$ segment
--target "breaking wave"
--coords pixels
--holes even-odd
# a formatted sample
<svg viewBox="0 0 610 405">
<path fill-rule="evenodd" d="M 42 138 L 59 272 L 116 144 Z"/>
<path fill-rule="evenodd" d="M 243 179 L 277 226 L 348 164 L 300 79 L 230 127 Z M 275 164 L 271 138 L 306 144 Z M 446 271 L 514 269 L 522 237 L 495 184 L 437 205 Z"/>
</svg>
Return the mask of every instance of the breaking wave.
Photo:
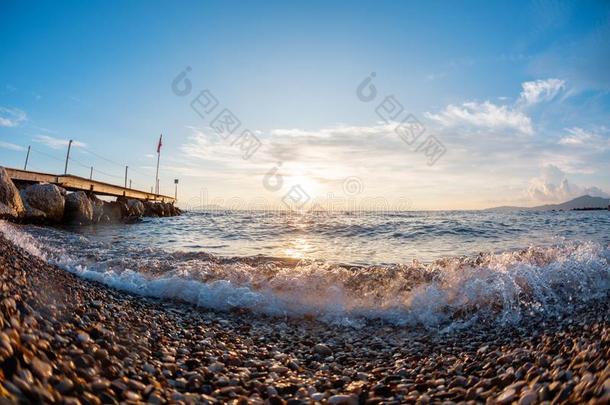
<svg viewBox="0 0 610 405">
<path fill-rule="evenodd" d="M 381 320 L 400 325 L 421 325 L 434 328 L 480 321 L 487 321 L 505 324 L 517 323 L 526 315 L 558 316 L 588 301 L 606 297 L 610 290 L 610 247 L 594 242 L 572 242 L 550 247 L 531 247 L 520 251 L 482 254 L 475 257 L 457 257 L 437 260 L 429 264 L 418 263 L 351 267 L 317 260 L 296 260 L 257 256 L 229 258 L 194 252 L 166 252 L 158 249 L 136 250 L 117 255 L 109 246 L 63 230 L 33 227 L 18 227 L 2 221 L 0 228 L 5 237 L 30 253 L 86 279 L 96 281 L 117 289 L 144 296 L 179 300 L 216 310 L 246 309 L 274 316 L 312 317 L 328 322 L 356 326 L 367 320 Z"/>
</svg>

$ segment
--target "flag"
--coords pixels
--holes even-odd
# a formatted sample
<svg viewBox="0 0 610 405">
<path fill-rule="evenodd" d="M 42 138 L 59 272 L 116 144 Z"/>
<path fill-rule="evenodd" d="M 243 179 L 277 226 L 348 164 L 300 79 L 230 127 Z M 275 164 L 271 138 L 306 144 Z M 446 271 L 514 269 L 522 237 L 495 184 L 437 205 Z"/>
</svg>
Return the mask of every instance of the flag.
<svg viewBox="0 0 610 405">
<path fill-rule="evenodd" d="M 159 140 L 157 148 L 157 152 L 159 155 L 162 145 L 162 135 L 161 133 Z"/>
</svg>

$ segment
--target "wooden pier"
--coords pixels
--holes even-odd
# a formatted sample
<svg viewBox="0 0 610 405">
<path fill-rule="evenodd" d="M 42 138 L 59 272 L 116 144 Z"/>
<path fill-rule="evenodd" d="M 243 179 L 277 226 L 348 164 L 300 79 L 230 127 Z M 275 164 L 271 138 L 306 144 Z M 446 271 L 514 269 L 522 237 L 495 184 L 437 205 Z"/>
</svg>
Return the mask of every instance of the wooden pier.
<svg viewBox="0 0 610 405">
<path fill-rule="evenodd" d="M 51 183 L 70 191 L 84 191 L 93 193 L 97 195 L 118 197 L 123 196 L 129 198 L 145 201 L 159 201 L 167 203 L 175 203 L 174 197 L 151 193 L 115 185 L 68 174 L 60 175 L 9 168 L 5 167 L 9 176 L 14 182 L 29 183 Z"/>
</svg>

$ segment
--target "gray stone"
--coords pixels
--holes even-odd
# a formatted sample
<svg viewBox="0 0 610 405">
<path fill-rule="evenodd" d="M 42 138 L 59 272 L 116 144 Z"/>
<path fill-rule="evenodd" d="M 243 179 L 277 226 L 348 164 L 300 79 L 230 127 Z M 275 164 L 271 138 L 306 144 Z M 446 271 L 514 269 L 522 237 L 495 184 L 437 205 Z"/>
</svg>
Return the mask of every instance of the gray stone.
<svg viewBox="0 0 610 405">
<path fill-rule="evenodd" d="M 103 215 L 99 222 L 108 223 L 117 223 L 121 221 L 122 216 L 122 212 L 121 205 L 116 202 L 104 202 L 103 207 L 102 205 Z"/>
<path fill-rule="evenodd" d="M 134 199 L 128 199 L 127 204 L 129 211 L 130 216 L 142 217 L 144 215 L 145 209 L 144 205 L 141 201 Z"/>
<path fill-rule="evenodd" d="M 56 223 L 62 221 L 64 214 L 66 191 L 63 189 L 53 184 L 33 184 L 20 191 L 21 197 L 26 209 L 25 219 L 39 220 L 42 215 L 43 220 Z"/>
<path fill-rule="evenodd" d="M 25 208 L 18 190 L 4 168 L 0 166 L 0 218 L 7 219 L 18 219 L 25 215 Z"/>
<path fill-rule="evenodd" d="M 88 224 L 92 222 L 93 216 L 93 207 L 91 201 L 83 191 L 79 191 L 68 194 L 65 200 L 65 206 L 64 217 L 67 222 L 83 224 Z"/>
</svg>

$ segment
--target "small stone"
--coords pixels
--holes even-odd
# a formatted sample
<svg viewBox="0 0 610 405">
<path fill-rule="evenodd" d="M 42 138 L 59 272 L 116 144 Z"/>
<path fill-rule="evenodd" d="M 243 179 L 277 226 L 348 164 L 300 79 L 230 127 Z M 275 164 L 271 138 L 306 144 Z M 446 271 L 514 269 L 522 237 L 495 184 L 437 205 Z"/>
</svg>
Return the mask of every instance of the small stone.
<svg viewBox="0 0 610 405">
<path fill-rule="evenodd" d="M 333 354 L 332 350 L 326 345 L 321 343 L 314 345 L 314 352 L 324 356 L 329 356 Z"/>
<path fill-rule="evenodd" d="M 516 392 L 514 388 L 508 387 L 497 397 L 496 402 L 497 404 L 501 405 L 510 404 L 514 399 L 516 395 Z"/>
<path fill-rule="evenodd" d="M 450 388 L 457 387 L 466 387 L 467 383 L 467 379 L 465 377 L 461 376 L 456 376 L 452 381 L 449 386 Z"/>
<path fill-rule="evenodd" d="M 139 394 L 132 391 L 127 391 L 123 393 L 123 397 L 128 400 L 133 401 L 137 401 L 141 400 L 141 396 Z"/>
<path fill-rule="evenodd" d="M 31 361 L 32 372 L 37 375 L 40 379 L 47 380 L 52 374 L 52 366 L 35 357 Z"/>
<path fill-rule="evenodd" d="M 152 393 L 152 394 L 148 396 L 147 401 L 148 403 L 156 405 L 160 405 L 164 402 L 162 398 L 157 394 L 156 393 Z"/>
<path fill-rule="evenodd" d="M 359 380 L 363 381 L 367 381 L 369 377 L 370 376 L 366 373 L 362 372 L 358 372 L 356 375 L 356 378 Z"/>
<path fill-rule="evenodd" d="M 74 384 L 71 380 L 66 377 L 62 377 L 58 383 L 56 384 L 55 389 L 62 394 L 66 394 L 70 392 L 74 388 Z"/>
<path fill-rule="evenodd" d="M 328 404 L 333 405 L 358 405 L 358 397 L 354 395 L 334 395 L 329 398 L 328 399 Z"/>
<path fill-rule="evenodd" d="M 91 388 L 95 391 L 101 391 L 106 389 L 111 386 L 110 385 L 110 381 L 107 380 L 102 378 L 101 378 L 94 380 L 91 384 Z"/>
<path fill-rule="evenodd" d="M 489 346 L 487 345 L 483 345 L 485 346 L 481 346 L 477 351 L 477 354 L 483 354 L 487 352 L 489 348 Z"/>
<path fill-rule="evenodd" d="M 518 405 L 530 405 L 536 402 L 537 402 L 537 394 L 533 391 L 528 389 L 523 391 L 519 400 Z"/>
<path fill-rule="evenodd" d="M 315 401 L 322 401 L 324 399 L 325 395 L 322 393 L 318 392 L 311 394 L 311 399 Z"/>
<path fill-rule="evenodd" d="M 85 344 L 89 342 L 90 340 L 90 335 L 85 332 L 82 331 L 77 334 L 77 341 L 82 344 Z"/>
<path fill-rule="evenodd" d="M 94 357 L 99 360 L 104 361 L 106 361 L 108 358 L 108 351 L 104 349 L 99 349 L 94 353 Z"/>
<path fill-rule="evenodd" d="M 150 374 L 156 374 L 156 369 L 151 364 L 147 363 L 145 363 L 142 368 L 143 368 L 143 370 Z"/>
<path fill-rule="evenodd" d="M 270 372 L 274 372 L 281 375 L 286 373 L 290 370 L 287 367 L 283 366 L 273 366 L 275 367 L 270 367 L 269 370 Z"/>
<path fill-rule="evenodd" d="M 225 366 L 223 363 L 219 362 L 215 362 L 211 364 L 208 367 L 209 370 L 214 373 L 220 372 L 224 370 Z"/>
</svg>

